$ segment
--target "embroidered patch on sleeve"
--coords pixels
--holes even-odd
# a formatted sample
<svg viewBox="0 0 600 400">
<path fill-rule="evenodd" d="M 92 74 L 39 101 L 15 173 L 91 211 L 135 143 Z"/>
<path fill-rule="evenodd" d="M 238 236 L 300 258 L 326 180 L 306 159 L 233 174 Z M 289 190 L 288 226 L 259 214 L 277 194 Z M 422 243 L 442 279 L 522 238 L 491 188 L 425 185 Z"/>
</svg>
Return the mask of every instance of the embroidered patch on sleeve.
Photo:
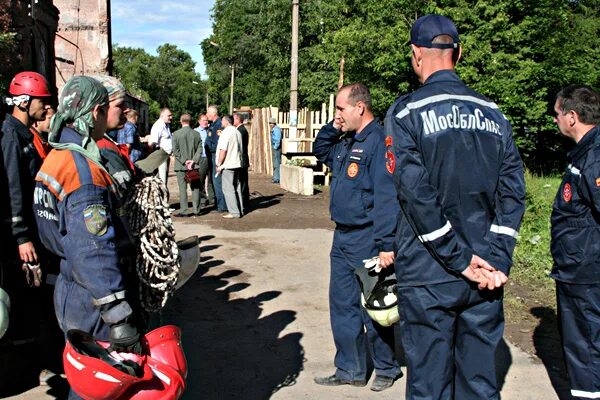
<svg viewBox="0 0 600 400">
<path fill-rule="evenodd" d="M 83 212 L 84 219 L 87 230 L 92 234 L 98 236 L 102 236 L 107 232 L 108 226 L 108 220 L 106 211 L 105 206 L 101 205 L 89 205 Z"/>
<path fill-rule="evenodd" d="M 570 202 L 572 198 L 572 191 L 570 183 L 565 183 L 564 187 L 563 188 L 563 198 L 565 202 Z"/>
<path fill-rule="evenodd" d="M 395 158 L 394 154 L 390 151 L 388 150 L 386 153 L 385 158 L 386 156 L 386 167 L 387 171 L 391 174 L 393 174 L 395 169 Z"/>
<path fill-rule="evenodd" d="M 595 182 L 597 187 L 600 187 L 600 177 L 598 178 L 596 178 Z"/>
<path fill-rule="evenodd" d="M 391 136 L 387 136 L 385 139 L 385 146 L 387 147 L 391 147 L 393 144 L 393 140 Z"/>
</svg>

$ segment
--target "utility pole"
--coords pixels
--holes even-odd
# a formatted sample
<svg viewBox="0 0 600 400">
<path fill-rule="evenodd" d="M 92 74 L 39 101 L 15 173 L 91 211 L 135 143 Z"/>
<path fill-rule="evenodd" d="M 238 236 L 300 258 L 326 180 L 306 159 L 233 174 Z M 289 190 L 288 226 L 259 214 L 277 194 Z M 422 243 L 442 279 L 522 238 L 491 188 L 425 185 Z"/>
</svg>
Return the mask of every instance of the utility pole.
<svg viewBox="0 0 600 400">
<path fill-rule="evenodd" d="M 236 64 L 232 64 L 230 65 L 231 73 L 230 92 L 229 114 L 229 115 L 233 115 L 233 102 L 234 82 L 234 77 Z"/>
<path fill-rule="evenodd" d="M 290 99 L 290 118 L 289 139 L 295 139 L 297 135 L 298 112 L 297 108 L 298 80 L 298 42 L 299 20 L 299 0 L 292 0 L 292 38 L 291 61 L 291 76 Z M 288 143 L 287 147 L 288 151 L 297 151 L 297 142 Z"/>
</svg>

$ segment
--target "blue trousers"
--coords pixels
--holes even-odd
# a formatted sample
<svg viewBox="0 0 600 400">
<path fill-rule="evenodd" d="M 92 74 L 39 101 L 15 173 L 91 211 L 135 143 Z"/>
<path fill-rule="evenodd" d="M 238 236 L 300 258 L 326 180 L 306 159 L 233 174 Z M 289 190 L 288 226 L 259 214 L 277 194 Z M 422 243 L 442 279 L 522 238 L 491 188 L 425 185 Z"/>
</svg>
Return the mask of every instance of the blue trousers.
<svg viewBox="0 0 600 400">
<path fill-rule="evenodd" d="M 572 398 L 600 398 L 600 284 L 572 284 L 556 282 L 558 306 L 559 323 L 566 365 L 569 377 Z"/>
<path fill-rule="evenodd" d="M 214 190 L 216 202 L 217 209 L 220 211 L 227 211 L 227 207 L 222 189 L 222 177 L 220 173 L 215 177 L 217 169 L 216 164 L 216 155 L 212 153 L 212 179 Z"/>
<path fill-rule="evenodd" d="M 367 350 L 372 356 L 374 369 L 377 375 L 396 378 L 400 373 L 400 367 L 394 356 L 394 336 L 392 327 L 385 328 L 372 321 L 360 303 L 360 287 L 354 272 L 355 268 L 364 268 L 361 260 L 373 257 L 378 253 L 373 240 L 372 227 L 363 229 L 346 231 L 336 229 L 330 256 L 331 262 L 331 270 L 329 291 L 330 313 L 331 325 L 336 348 L 335 363 L 337 376 L 346 380 L 366 380 L 367 374 Z"/>
<path fill-rule="evenodd" d="M 407 400 L 466 400 L 499 399 L 495 367 L 495 357 L 496 349 L 502 337 L 504 325 L 502 291 L 480 291 L 474 286 L 462 280 L 416 287 L 400 287 L 398 291 L 399 299 L 400 331 L 407 362 Z"/>
</svg>

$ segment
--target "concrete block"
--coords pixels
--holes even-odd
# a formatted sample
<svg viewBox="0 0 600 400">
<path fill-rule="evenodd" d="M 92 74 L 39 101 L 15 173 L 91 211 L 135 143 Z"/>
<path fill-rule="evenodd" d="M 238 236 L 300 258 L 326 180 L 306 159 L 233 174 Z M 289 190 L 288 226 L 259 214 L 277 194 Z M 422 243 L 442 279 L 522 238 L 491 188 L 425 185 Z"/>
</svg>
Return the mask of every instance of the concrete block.
<svg viewBox="0 0 600 400">
<path fill-rule="evenodd" d="M 283 164 L 280 170 L 280 184 L 283 189 L 291 192 L 303 195 L 314 195 L 313 180 L 313 169 Z"/>
</svg>

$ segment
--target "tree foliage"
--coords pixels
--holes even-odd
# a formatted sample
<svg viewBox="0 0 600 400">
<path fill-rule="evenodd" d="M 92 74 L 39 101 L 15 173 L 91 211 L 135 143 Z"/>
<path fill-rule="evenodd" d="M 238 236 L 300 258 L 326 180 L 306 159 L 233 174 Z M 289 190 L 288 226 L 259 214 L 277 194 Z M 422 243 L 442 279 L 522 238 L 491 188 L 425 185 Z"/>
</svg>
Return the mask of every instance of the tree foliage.
<svg viewBox="0 0 600 400">
<path fill-rule="evenodd" d="M 429 13 L 439 13 L 451 17 L 458 26 L 463 46 L 463 58 L 456 69 L 465 82 L 498 103 L 513 125 L 515 138 L 528 167 L 534 170 L 552 169 L 562 162 L 564 145 L 560 142 L 550 113 L 556 92 L 566 84 L 581 83 L 600 88 L 600 0 L 360 0 L 300 0 L 299 77 L 299 105 L 318 109 L 337 88 L 341 58 L 345 61 L 345 82 L 363 81 L 371 88 L 375 112 L 381 116 L 398 95 L 414 90 L 418 85 L 411 68 L 408 41 L 410 28 L 417 17 Z M 209 78 L 209 92 L 223 104 L 228 104 L 230 65 L 236 65 L 235 104 L 255 106 L 275 105 L 283 109 L 289 109 L 291 34 L 291 0 L 216 0 L 213 10 L 213 35 L 201 43 Z"/>
<path fill-rule="evenodd" d="M 150 118 L 151 122 L 157 118 L 162 107 L 169 107 L 176 117 L 174 120 L 175 126 L 179 115 L 189 112 L 193 118 L 205 107 L 204 100 L 206 92 L 206 83 L 194 69 L 196 64 L 188 53 L 171 44 L 165 44 L 158 47 L 157 56 L 149 55 L 144 49 L 113 46 L 113 58 L 115 75 L 120 78 L 129 91 L 149 104 Z"/>
</svg>

